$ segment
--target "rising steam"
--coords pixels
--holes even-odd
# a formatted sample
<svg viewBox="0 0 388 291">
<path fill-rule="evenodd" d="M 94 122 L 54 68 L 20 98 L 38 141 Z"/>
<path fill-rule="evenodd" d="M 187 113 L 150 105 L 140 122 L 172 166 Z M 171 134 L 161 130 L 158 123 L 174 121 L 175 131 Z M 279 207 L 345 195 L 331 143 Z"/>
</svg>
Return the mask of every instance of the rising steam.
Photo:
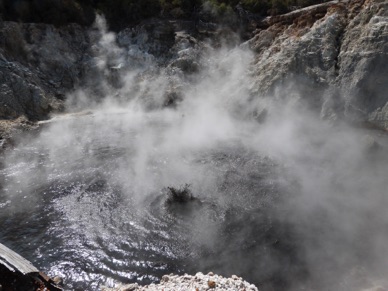
<svg viewBox="0 0 388 291">
<path fill-rule="evenodd" d="M 159 66 L 152 54 L 139 50 L 136 44 L 118 47 L 115 34 L 106 31 L 103 19 L 98 17 L 96 27 L 91 33 L 95 40 L 93 73 L 83 86 L 68 96 L 67 114 L 43 126 L 37 135 L 21 139 L 18 146 L 6 154 L 4 172 L 6 179 L 3 191 L 11 202 L 1 208 L 9 207 L 16 213 L 38 203 L 42 196 L 60 213 L 66 227 L 76 234 L 67 238 L 71 247 L 85 249 L 84 258 L 94 264 L 104 256 L 98 241 L 109 249 L 108 258 L 125 239 L 119 229 L 131 229 L 132 233 L 144 233 L 135 244 L 139 248 L 152 232 L 157 233 L 157 228 L 150 225 L 148 216 L 165 208 L 164 204 L 154 202 L 163 200 L 165 188 L 189 185 L 196 202 L 172 219 L 171 229 L 182 219 L 179 230 L 186 234 L 183 243 L 166 228 L 155 236 L 166 243 L 163 250 L 175 259 L 184 254 L 198 272 L 210 270 L 227 275 L 235 272 L 258 285 L 260 290 L 360 290 L 384 283 L 377 280 L 388 276 L 388 211 L 385 136 L 377 132 L 368 132 L 343 124 L 331 125 L 321 120 L 301 102 L 289 101 L 291 93 L 279 88 L 279 95 L 259 98 L 248 91 L 254 77 L 249 73 L 254 54 L 243 47 L 213 49 L 205 43 L 196 43 L 204 49 L 196 61 L 201 66 L 197 72 L 187 75 L 177 66 Z M 86 279 L 74 276 L 78 267 L 58 257 L 59 264 L 46 266 L 48 272 L 61 274 L 79 281 Z M 174 90 L 180 95 L 173 107 L 165 107 L 166 96 Z M 45 189 L 53 197 L 36 195 L 39 185 L 51 185 L 55 190 Z M 176 50 L 181 55 L 194 48 L 187 45 Z M 77 271 L 93 281 L 92 271 Z M 30 196 L 27 203 L 15 205 L 14 201 L 23 201 L 23 196 Z M 258 120 L 257 115 L 264 110 L 265 118 Z M 112 193 L 120 193 L 120 198 L 114 198 Z M 155 206 L 151 214 L 146 210 Z M 120 272 L 120 261 L 115 268 Z"/>
</svg>

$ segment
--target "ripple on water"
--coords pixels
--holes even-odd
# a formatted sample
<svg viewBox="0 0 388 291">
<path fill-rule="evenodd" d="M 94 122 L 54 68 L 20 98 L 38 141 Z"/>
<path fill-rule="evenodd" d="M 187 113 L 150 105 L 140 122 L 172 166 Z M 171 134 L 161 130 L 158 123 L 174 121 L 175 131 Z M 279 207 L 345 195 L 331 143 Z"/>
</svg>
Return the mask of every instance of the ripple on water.
<svg viewBox="0 0 388 291">
<path fill-rule="evenodd" d="M 251 241 L 257 229 L 267 231 L 271 226 L 257 227 L 257 216 L 241 215 L 244 211 L 258 211 L 270 203 L 279 193 L 279 183 L 275 176 L 276 167 L 271 160 L 259 156 L 235 144 L 204 152 L 166 154 L 156 145 L 148 149 L 151 153 L 142 172 L 135 172 L 133 168 L 139 165 L 139 149 L 135 150 L 127 142 L 137 142 L 141 137 L 134 131 L 123 132 L 122 139 L 117 139 L 117 134 L 101 137 L 95 127 L 81 146 L 76 142 L 87 132 L 81 130 L 70 140 L 51 148 L 42 147 L 37 151 L 40 143 L 23 145 L 14 154 L 11 165 L 1 170 L 1 174 L 14 188 L 1 191 L 1 211 L 0 236 L 7 245 L 19 252 L 48 274 L 63 276 L 68 288 L 78 290 L 95 290 L 100 284 L 111 285 L 115 281 L 148 283 L 157 281 L 166 273 L 181 273 L 186 271 L 211 268 L 222 270 L 226 262 L 238 258 L 238 252 L 244 244 L 233 237 L 237 228 L 234 219 L 243 224 L 245 220 L 252 224 L 251 232 L 244 233 Z M 165 201 L 167 196 L 165 191 L 168 186 L 179 187 L 185 183 L 192 183 L 191 188 L 196 199 L 186 205 L 167 205 Z M 182 173 L 175 171 L 176 164 L 182 167 Z M 134 183 L 140 174 L 141 184 Z M 45 133 L 47 140 L 53 137 Z"/>
</svg>

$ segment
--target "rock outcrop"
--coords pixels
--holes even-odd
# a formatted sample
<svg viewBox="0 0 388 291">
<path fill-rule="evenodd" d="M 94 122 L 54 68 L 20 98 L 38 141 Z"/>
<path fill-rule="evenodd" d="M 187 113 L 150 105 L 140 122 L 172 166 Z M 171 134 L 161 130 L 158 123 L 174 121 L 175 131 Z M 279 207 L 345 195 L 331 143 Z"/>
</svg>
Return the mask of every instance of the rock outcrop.
<svg viewBox="0 0 388 291">
<path fill-rule="evenodd" d="M 292 96 L 282 96 L 286 99 L 293 97 L 306 101 L 321 113 L 322 117 L 334 119 L 344 116 L 353 121 L 365 121 L 376 122 L 386 129 L 386 123 L 387 83 L 383 81 L 388 78 L 388 70 L 386 65 L 388 61 L 388 21 L 387 2 L 379 1 L 334 1 L 306 8 L 284 15 L 266 19 L 258 24 L 261 28 L 256 31 L 256 35 L 246 43 L 258 54 L 252 69 L 255 77 L 255 83 L 252 89 L 256 95 L 276 97 L 287 94 Z"/>
<path fill-rule="evenodd" d="M 93 87 L 95 93 L 96 89 L 103 89 L 101 84 L 114 86 L 118 84 L 117 76 L 119 71 L 130 68 L 140 68 L 144 71 L 157 64 L 163 67 L 177 68 L 181 72 L 190 73 L 197 71 L 199 65 L 195 62 L 200 50 L 195 38 L 186 33 L 179 24 L 165 20 L 147 20 L 132 28 L 125 29 L 116 35 L 108 33 L 103 19 L 98 18 L 95 26 L 90 28 L 72 24 L 58 28 L 51 25 L 41 24 L 26 24 L 11 22 L 0 22 L 0 119 L 16 119 L 22 116 L 32 121 L 46 119 L 51 112 L 63 109 L 66 95 L 79 87 Z M 179 93 L 165 93 L 171 97 Z M 189 50 L 195 46 L 196 50 Z M 176 30 L 181 30 L 177 35 Z M 189 24 L 190 30 L 193 25 Z M 173 87 L 179 86 L 175 83 Z"/>
<path fill-rule="evenodd" d="M 332 119 L 346 118 L 358 122 L 368 121 L 384 128 L 388 127 L 388 86 L 386 80 L 388 76 L 388 27 L 387 2 L 376 0 L 351 0 L 347 1 L 333 1 L 297 10 L 287 14 L 258 20 L 253 18 L 244 25 L 257 27 L 252 38 L 243 45 L 251 48 L 257 54 L 251 68 L 252 83 L 250 90 L 253 98 L 294 99 L 306 103 L 320 113 L 323 118 Z M 48 118 L 50 112 L 62 110 L 68 93 L 85 84 L 94 89 L 93 95 L 98 96 L 97 90 L 108 84 L 116 89 L 120 87 L 118 72 L 126 68 L 142 67 L 144 73 L 138 80 L 150 77 L 156 80 L 161 75 L 168 79 L 168 86 L 161 89 L 165 100 L 157 106 L 172 106 L 184 97 L 183 90 L 192 74 L 199 72 L 202 68 L 201 59 L 208 44 L 200 41 L 202 34 L 216 39 L 219 35 L 212 28 L 212 33 L 202 32 L 201 23 L 152 19 L 144 21 L 135 27 L 125 29 L 111 39 L 119 56 L 113 56 L 114 61 L 109 63 L 110 53 L 101 48 L 101 35 L 97 28 L 88 28 L 73 24 L 57 28 L 51 25 L 39 24 L 28 24 L 0 21 L 0 119 L 16 119 L 22 117 L 32 121 Z M 108 61 L 105 69 L 101 71 L 98 54 L 104 54 Z M 159 66 L 150 73 L 150 64 Z M 103 77 L 105 82 L 95 82 Z"/>
<path fill-rule="evenodd" d="M 386 81 L 388 77 L 388 2 L 382 1 L 366 1 L 361 8 L 360 13 L 356 14 L 347 27 L 344 33 L 338 60 L 339 75 L 338 84 L 344 97 L 345 105 L 345 113 L 359 116 L 362 120 L 366 119 L 387 128 L 387 120 L 388 84 Z"/>
<path fill-rule="evenodd" d="M 0 118 L 11 119 L 24 116 L 31 120 L 40 120 L 46 118 L 51 111 L 61 109 L 64 97 L 69 90 L 73 89 L 83 72 L 85 65 L 85 53 L 89 44 L 87 32 L 78 25 L 70 25 L 59 29 L 50 25 L 30 24 L 23 24 L 11 22 L 0 22 L 0 80 L 1 84 L 0 93 Z"/>
<path fill-rule="evenodd" d="M 42 290 L 53 291 L 59 291 L 64 290 L 57 284 L 58 278 L 54 280 L 50 278 L 45 274 L 41 272 L 28 261 L 10 249 L 0 243 L 0 290 L 29 290 L 38 291 Z"/>
</svg>

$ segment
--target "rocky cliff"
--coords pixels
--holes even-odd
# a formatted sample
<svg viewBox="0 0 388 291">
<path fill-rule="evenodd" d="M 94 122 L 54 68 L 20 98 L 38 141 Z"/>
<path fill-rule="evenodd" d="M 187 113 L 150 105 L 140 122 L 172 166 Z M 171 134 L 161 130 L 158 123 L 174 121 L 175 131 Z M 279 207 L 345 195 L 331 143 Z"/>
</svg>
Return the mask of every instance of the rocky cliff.
<svg viewBox="0 0 388 291">
<path fill-rule="evenodd" d="M 359 122 L 369 121 L 384 128 L 388 128 L 388 84 L 385 80 L 388 76 L 388 21 L 387 2 L 376 0 L 354 0 L 350 1 L 333 1 L 297 10 L 287 14 L 263 19 L 244 19 L 244 26 L 256 27 L 250 40 L 243 44 L 255 52 L 255 59 L 250 69 L 254 80 L 250 88 L 252 98 L 288 99 L 302 100 L 320 113 L 323 118 L 333 119 L 344 118 Z M 162 105 L 170 105 L 181 98 L 182 83 L 187 82 L 190 75 L 201 69 L 200 57 L 209 45 L 218 46 L 219 37 L 225 34 L 225 29 L 219 29 L 211 23 L 158 20 L 150 20 L 132 28 L 128 28 L 117 34 L 116 49 L 122 57 L 111 57 L 101 46 L 102 37 L 97 27 L 87 28 L 72 24 L 57 28 L 51 25 L 8 22 L 0 21 L 0 119 L 36 121 L 48 118 L 50 113 L 63 110 L 66 96 L 82 85 L 94 83 L 92 79 L 108 78 L 109 85 L 118 88 L 120 84 L 113 82 L 115 72 L 123 66 L 143 66 L 143 72 L 149 70 L 149 60 L 156 61 L 157 67 L 152 69 L 168 68 L 170 86 L 164 90 Z M 98 57 L 103 53 L 107 56 L 105 69 L 101 70 Z M 201 41 L 206 36 L 214 41 L 209 43 Z M 232 35 L 227 33 L 229 41 Z M 232 43 L 239 40 L 234 37 Z"/>
<path fill-rule="evenodd" d="M 373 122 L 385 128 L 387 127 L 386 121 L 387 85 L 384 81 L 388 76 L 388 34 L 387 1 L 333 1 L 327 3 L 310 7 L 281 16 L 265 19 L 261 24 L 265 28 L 258 29 L 255 36 L 248 42 L 250 46 L 257 54 L 252 73 L 256 76 L 253 90 L 259 95 L 269 96 L 289 94 L 298 99 L 304 99 L 320 111 L 322 117 L 333 118 L 345 117 L 352 120 Z"/>
</svg>

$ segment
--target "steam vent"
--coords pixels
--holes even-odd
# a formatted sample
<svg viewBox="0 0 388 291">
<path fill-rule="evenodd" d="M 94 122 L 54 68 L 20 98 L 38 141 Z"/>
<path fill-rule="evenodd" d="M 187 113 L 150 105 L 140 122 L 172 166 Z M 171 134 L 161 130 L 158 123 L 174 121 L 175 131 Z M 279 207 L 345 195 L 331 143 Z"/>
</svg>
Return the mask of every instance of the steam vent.
<svg viewBox="0 0 388 291">
<path fill-rule="evenodd" d="M 196 291 L 214 290 L 263 291 L 388 291 L 388 0 L 93 0 L 0 0 L 0 291 L 86 290 L 117 291 L 131 290 Z"/>
</svg>

